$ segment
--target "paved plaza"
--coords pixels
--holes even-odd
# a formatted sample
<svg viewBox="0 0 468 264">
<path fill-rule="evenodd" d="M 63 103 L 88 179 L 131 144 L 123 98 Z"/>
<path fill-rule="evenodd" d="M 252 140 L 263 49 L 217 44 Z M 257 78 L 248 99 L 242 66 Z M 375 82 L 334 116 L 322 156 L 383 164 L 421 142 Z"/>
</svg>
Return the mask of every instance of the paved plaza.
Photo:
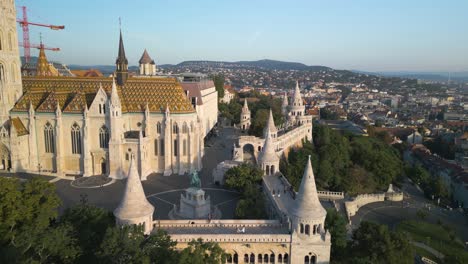
<svg viewBox="0 0 468 264">
<path fill-rule="evenodd" d="M 223 188 L 214 184 L 212 178 L 212 171 L 219 162 L 231 158 L 232 146 L 236 138 L 235 130 L 231 128 L 220 129 L 219 136 L 207 139 L 205 145 L 205 154 L 203 160 L 203 168 L 199 173 L 203 188 L 210 197 L 213 205 L 217 207 L 221 212 L 221 219 L 233 218 L 236 204 L 239 197 L 238 193 Z M 116 208 L 122 197 L 125 185 L 125 180 L 117 180 L 107 185 L 102 186 L 98 184 L 92 188 L 84 188 L 81 186 L 76 186 L 76 181 L 74 182 L 67 180 L 61 180 L 54 182 L 57 187 L 57 192 L 63 202 L 62 206 L 60 207 L 61 211 L 71 206 L 78 204 L 82 199 L 86 199 L 88 203 L 113 211 Z M 151 174 L 143 184 L 144 190 L 149 200 L 155 207 L 154 219 L 168 219 L 168 212 L 173 209 L 174 205 L 179 205 L 180 197 L 184 190 L 189 187 L 190 179 L 189 175 L 179 175 L 163 176 L 160 174 Z"/>
</svg>

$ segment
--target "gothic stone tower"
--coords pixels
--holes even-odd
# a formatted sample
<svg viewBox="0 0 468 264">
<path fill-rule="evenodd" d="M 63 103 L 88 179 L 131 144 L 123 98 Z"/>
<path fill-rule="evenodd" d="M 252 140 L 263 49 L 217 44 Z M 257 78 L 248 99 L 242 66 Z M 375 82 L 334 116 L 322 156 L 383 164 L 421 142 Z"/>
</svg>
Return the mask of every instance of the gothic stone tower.
<svg viewBox="0 0 468 264">
<path fill-rule="evenodd" d="M 116 60 L 116 73 L 117 83 L 119 86 L 123 86 L 126 82 L 128 78 L 128 61 L 126 57 L 125 52 L 122 36 L 122 32 L 120 32 L 119 47 L 118 56 Z"/>
<path fill-rule="evenodd" d="M 0 126 L 9 118 L 9 112 L 22 94 L 22 86 L 20 70 L 20 61 L 16 25 L 16 12 L 14 0 L 0 0 Z"/>
<path fill-rule="evenodd" d="M 240 123 L 240 127 L 242 130 L 243 131 L 248 131 L 250 127 L 251 123 L 251 113 L 248 107 L 247 101 L 248 100 L 244 99 L 244 105 L 241 111 Z"/>
</svg>

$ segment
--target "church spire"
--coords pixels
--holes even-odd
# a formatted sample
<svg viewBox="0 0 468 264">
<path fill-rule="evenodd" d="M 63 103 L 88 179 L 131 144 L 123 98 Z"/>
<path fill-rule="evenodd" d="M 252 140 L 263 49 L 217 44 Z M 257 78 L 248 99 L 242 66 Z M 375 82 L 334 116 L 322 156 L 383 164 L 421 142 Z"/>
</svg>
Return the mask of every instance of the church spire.
<svg viewBox="0 0 468 264">
<path fill-rule="evenodd" d="M 117 84 L 121 86 L 125 84 L 125 83 L 128 78 L 128 61 L 125 55 L 125 51 L 123 41 L 122 35 L 122 31 L 120 30 L 119 48 L 118 52 L 118 56 L 116 60 L 116 70 Z"/>
<path fill-rule="evenodd" d="M 39 50 L 39 56 L 37 61 L 36 70 L 36 75 L 39 76 L 50 76 L 51 74 L 49 69 L 49 65 L 45 52 L 44 46 L 42 43 L 42 39 L 41 42 Z"/>
<path fill-rule="evenodd" d="M 326 212 L 319 200 L 313 171 L 310 158 L 310 154 L 309 156 L 296 200 L 296 204 L 293 208 L 291 213 L 295 216 L 301 218 L 310 218 L 319 219 L 326 216 Z"/>
</svg>

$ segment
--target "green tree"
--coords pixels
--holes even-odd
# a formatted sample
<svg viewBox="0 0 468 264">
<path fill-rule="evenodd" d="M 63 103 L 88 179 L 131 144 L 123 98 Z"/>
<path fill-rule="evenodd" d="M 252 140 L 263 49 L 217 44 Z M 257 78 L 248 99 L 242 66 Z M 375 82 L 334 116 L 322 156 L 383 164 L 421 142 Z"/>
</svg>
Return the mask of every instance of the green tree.
<svg viewBox="0 0 468 264">
<path fill-rule="evenodd" d="M 57 208 L 61 203 L 55 191 L 55 186 L 42 179 L 36 178 L 20 183 L 17 179 L 0 178 L 0 262 L 10 263 L 23 262 L 38 262 L 42 263 L 55 261 L 65 263 L 72 262 L 81 253 L 73 236 L 73 229 L 69 225 L 57 224 L 51 225 L 57 216 Z"/>
<path fill-rule="evenodd" d="M 240 191 L 244 190 L 248 186 L 258 184 L 262 181 L 263 171 L 256 166 L 249 164 L 244 163 L 240 165 L 232 168 L 228 170 L 225 174 L 225 185 L 227 188 L 234 189 Z"/>
<path fill-rule="evenodd" d="M 243 219 L 265 219 L 267 216 L 265 209 L 266 205 L 265 198 L 263 194 L 258 185 L 247 185 L 244 190 L 241 198 L 238 202 L 236 206 L 235 214 L 236 218 Z"/>
<path fill-rule="evenodd" d="M 219 103 L 218 106 L 218 110 L 220 113 L 221 117 L 231 120 L 232 123 L 237 124 L 240 122 L 240 117 L 242 106 L 237 100 L 231 100 L 228 104 L 224 103 Z"/>
<path fill-rule="evenodd" d="M 93 263 L 97 262 L 94 251 L 101 243 L 105 234 L 106 230 L 110 227 L 114 226 L 115 222 L 113 215 L 109 211 L 84 203 L 67 209 L 60 219 L 61 222 L 70 224 L 76 231 L 77 238 L 82 249 L 82 254 L 79 259 L 79 263 Z"/>
<path fill-rule="evenodd" d="M 58 226 L 49 228 L 35 240 L 35 242 L 30 249 L 28 254 L 23 255 L 26 257 L 25 262 L 30 263 L 75 263 L 77 257 L 82 253 L 75 235 L 73 227 L 67 224 L 59 224 Z"/>
<path fill-rule="evenodd" d="M 263 129 L 265 128 L 267 121 L 269 117 L 269 110 L 265 109 L 260 109 L 253 115 L 253 119 L 249 130 L 249 134 L 254 136 L 261 137 L 263 136 Z"/>
<path fill-rule="evenodd" d="M 159 229 L 154 232 L 144 241 L 143 246 L 143 251 L 145 255 L 149 257 L 151 264 L 167 264 L 176 263 L 177 255 L 178 257 L 178 252 L 176 252 L 175 247 L 177 243 L 171 240 L 170 236 L 167 235 L 167 232 L 161 229 Z"/>
<path fill-rule="evenodd" d="M 341 259 L 339 258 L 345 255 L 347 243 L 347 239 L 346 220 L 343 215 L 339 214 L 335 209 L 331 208 L 327 210 L 327 215 L 325 221 L 325 229 L 329 231 L 331 235 L 331 241 L 332 245 L 331 252 L 332 258 Z"/>
<path fill-rule="evenodd" d="M 217 92 L 218 92 L 218 98 L 223 98 L 224 96 L 224 84 L 225 80 L 224 75 L 220 74 L 216 75 L 215 74 L 212 78 Z"/>
<path fill-rule="evenodd" d="M 351 255 L 348 257 L 350 263 L 406 263 L 410 264 L 414 263 L 413 256 L 412 247 L 408 239 L 400 232 L 390 232 L 386 226 L 368 222 L 362 222 L 359 228 L 354 231 L 352 237 L 352 241 L 349 246 L 349 251 Z"/>
<path fill-rule="evenodd" d="M 178 263 L 183 264 L 213 264 L 224 263 L 226 260 L 226 255 L 224 251 L 217 243 L 209 242 L 203 242 L 202 239 L 194 240 L 188 243 L 188 247 L 181 251 L 180 254 Z"/>
<path fill-rule="evenodd" d="M 99 263 L 114 263 L 118 264 L 131 263 L 149 263 L 149 257 L 145 255 L 145 253 L 142 248 L 143 243 L 145 239 L 141 226 L 114 226 L 107 229 L 102 242 L 96 254 Z"/>
</svg>

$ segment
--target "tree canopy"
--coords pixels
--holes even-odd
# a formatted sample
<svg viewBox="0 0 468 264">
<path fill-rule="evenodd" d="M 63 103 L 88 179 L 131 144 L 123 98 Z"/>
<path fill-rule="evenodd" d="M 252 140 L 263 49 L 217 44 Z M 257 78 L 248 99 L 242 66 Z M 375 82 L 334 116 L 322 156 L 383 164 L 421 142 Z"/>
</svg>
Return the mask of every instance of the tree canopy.
<svg viewBox="0 0 468 264">
<path fill-rule="evenodd" d="M 215 88 L 218 93 L 218 98 L 223 98 L 224 96 L 224 84 L 225 80 L 224 75 L 220 74 L 218 74 L 213 76 L 212 77 L 213 81 L 215 86 Z"/>
<path fill-rule="evenodd" d="M 385 190 L 389 184 L 396 180 L 402 172 L 402 164 L 398 150 L 375 138 L 342 134 L 323 125 L 315 125 L 313 132 L 314 138 L 313 142 L 303 142 L 302 148 L 296 149 L 292 149 L 289 153 L 287 159 L 283 158 L 280 163 L 280 169 L 285 175 L 297 191 L 301 180 L 303 172 L 308 156 L 311 155 L 314 173 L 316 177 L 317 186 L 321 189 L 337 191 L 344 191 L 352 195 Z"/>
<path fill-rule="evenodd" d="M 242 219 L 261 219 L 266 218 L 265 206 L 265 199 L 262 193 L 260 184 L 262 179 L 263 173 L 261 169 L 254 165 L 244 163 L 236 167 L 229 169 L 225 174 L 225 187 L 236 190 L 241 192 L 241 198 L 238 202 L 236 208 L 236 217 Z"/>
<path fill-rule="evenodd" d="M 105 210 L 89 205 L 84 201 L 80 204 L 66 210 L 60 218 L 57 209 L 60 204 L 60 200 L 56 194 L 54 185 L 46 181 L 36 178 L 22 182 L 16 179 L 0 178 L 0 263 L 154 263 L 159 264 L 206 263 L 216 263 L 224 258 L 224 251 L 215 243 L 205 243 L 201 241 L 197 241 L 190 244 L 190 255 L 195 260 L 200 260 L 204 262 L 186 262 L 187 254 L 176 250 L 176 242 L 172 241 L 164 230 L 154 230 L 151 235 L 145 237 L 141 226 L 130 226 L 118 227 L 112 214 Z"/>
</svg>

